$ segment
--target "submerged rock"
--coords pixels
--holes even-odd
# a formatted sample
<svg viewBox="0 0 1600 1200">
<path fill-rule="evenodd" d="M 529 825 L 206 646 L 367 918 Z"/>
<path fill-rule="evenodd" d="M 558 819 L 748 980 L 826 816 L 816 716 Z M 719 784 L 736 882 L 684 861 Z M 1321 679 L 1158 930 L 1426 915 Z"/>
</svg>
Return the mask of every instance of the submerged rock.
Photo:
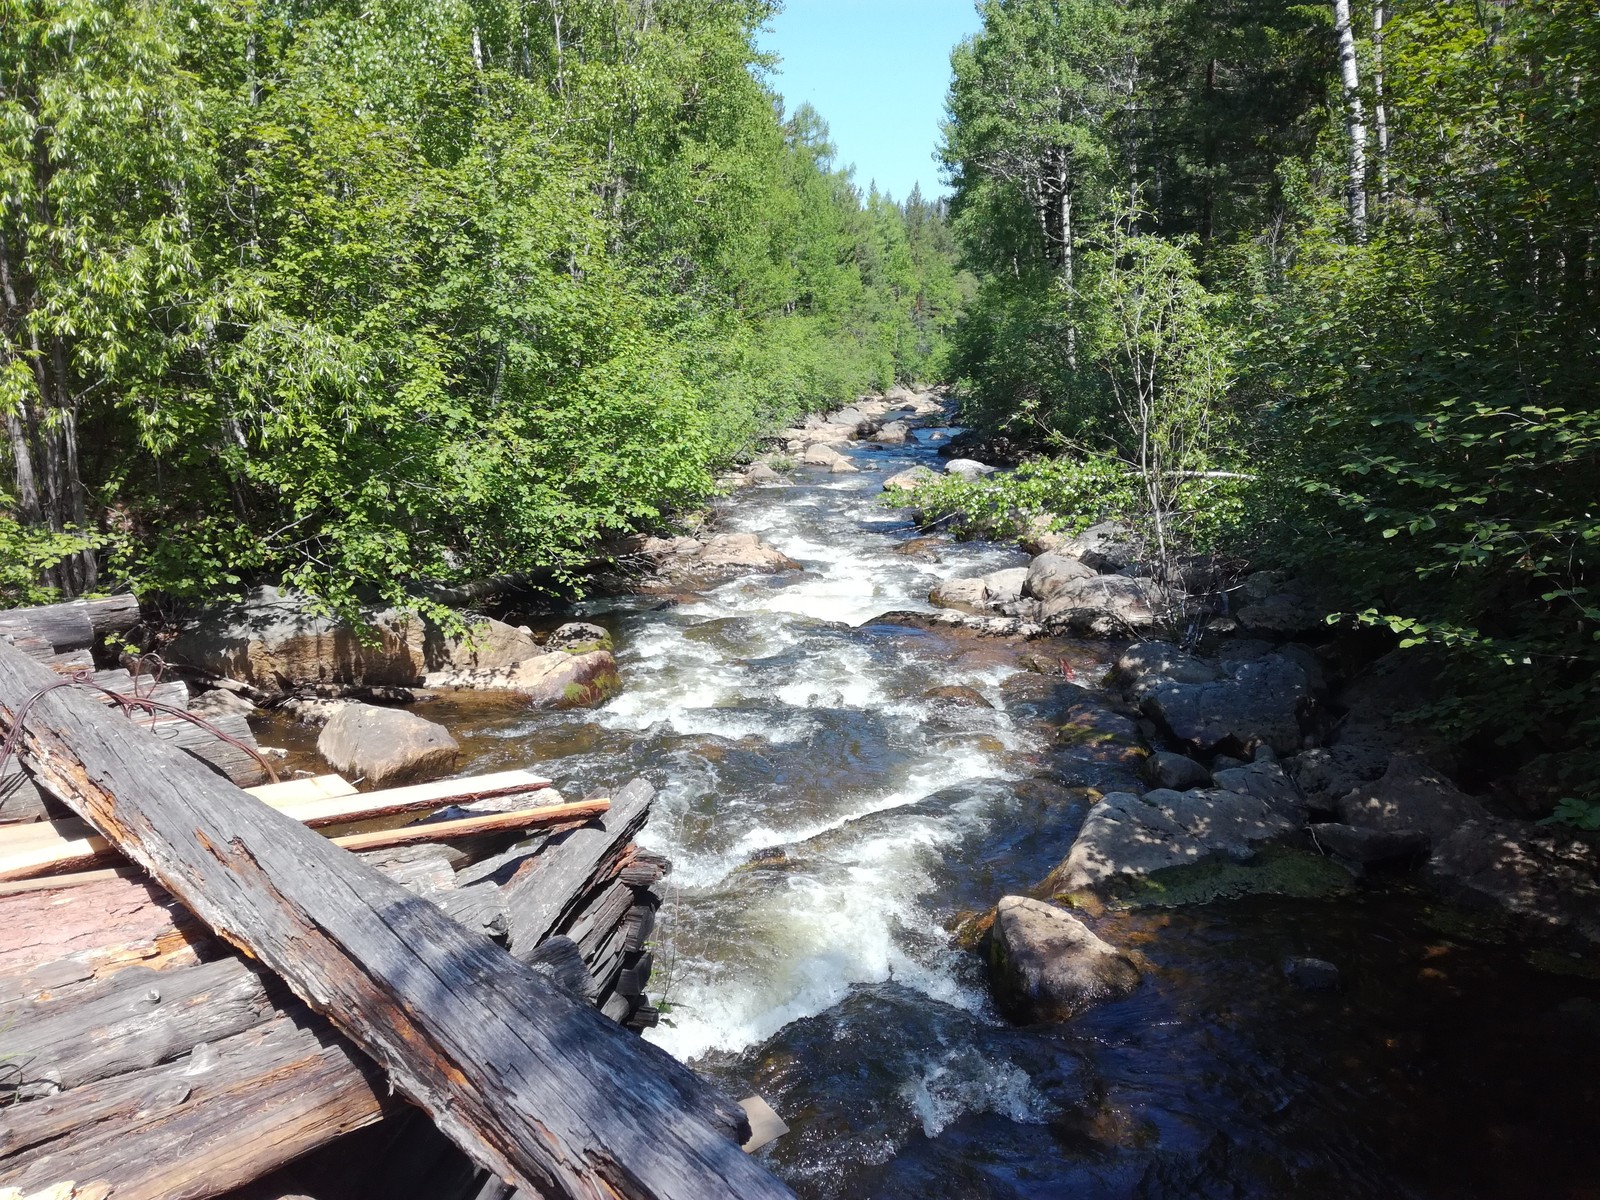
<svg viewBox="0 0 1600 1200">
<path fill-rule="evenodd" d="M 1140 985 L 1141 973 L 1130 957 L 1094 934 L 1079 919 L 1062 909 L 1031 898 L 1012 895 L 1000 899 L 988 941 L 991 982 L 998 1006 L 1015 1020 L 1025 1023 L 1069 1020 L 1093 1006 L 1131 994 Z"/>
<path fill-rule="evenodd" d="M 453 770 L 459 754 L 459 746 L 444 727 L 403 710 L 347 702 L 331 714 L 318 739 L 317 751 L 335 771 L 379 788 L 435 778 Z"/>
<path fill-rule="evenodd" d="M 1437 841 L 1426 870 L 1431 880 L 1461 898 L 1487 903 L 1555 928 L 1568 930 L 1593 943 L 1600 943 L 1600 851 L 1594 840 L 1554 825 L 1549 827 L 1483 816 L 1468 821 Z"/>
<path fill-rule="evenodd" d="M 1299 989 L 1307 991 L 1331 991 L 1339 989 L 1340 975 L 1338 966 L 1324 960 L 1308 957 L 1292 957 L 1284 962 L 1284 973 L 1289 982 Z"/>
</svg>

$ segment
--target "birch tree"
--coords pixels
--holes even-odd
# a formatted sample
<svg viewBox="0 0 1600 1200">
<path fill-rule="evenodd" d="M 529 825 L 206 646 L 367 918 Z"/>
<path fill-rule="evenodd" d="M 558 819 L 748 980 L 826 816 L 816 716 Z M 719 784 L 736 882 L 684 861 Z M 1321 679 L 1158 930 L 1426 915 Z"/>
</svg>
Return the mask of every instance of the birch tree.
<svg viewBox="0 0 1600 1200">
<path fill-rule="evenodd" d="M 1351 15 L 1350 0 L 1333 0 L 1334 18 L 1345 116 L 1348 174 L 1346 201 L 1353 238 L 1359 242 L 1366 241 L 1366 148 L 1367 134 Z"/>
</svg>

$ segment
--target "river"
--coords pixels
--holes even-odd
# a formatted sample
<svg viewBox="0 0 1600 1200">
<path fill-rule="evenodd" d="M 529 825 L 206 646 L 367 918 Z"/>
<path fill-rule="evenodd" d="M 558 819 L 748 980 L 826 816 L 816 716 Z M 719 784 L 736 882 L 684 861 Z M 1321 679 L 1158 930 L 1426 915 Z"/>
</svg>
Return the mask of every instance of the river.
<svg viewBox="0 0 1600 1200">
<path fill-rule="evenodd" d="M 646 775 L 662 790 L 644 842 L 672 857 L 652 982 L 667 1014 L 650 1038 L 742 1094 L 759 1090 L 793 1127 L 763 1154 L 804 1198 L 1334 1197 L 1592 1196 L 1600 1005 L 1585 963 L 1536 962 L 1506 927 L 1453 911 L 1402 878 L 1317 901 L 1260 897 L 1103 916 L 1099 932 L 1149 959 L 1142 990 L 1066 1025 L 1013 1029 L 992 1011 L 979 962 L 956 934 L 1006 892 L 1026 890 L 1066 853 L 1087 799 L 1047 781 L 1054 682 L 1022 666 L 1023 653 L 1038 653 L 1092 684 L 1109 650 L 1087 643 L 1020 644 L 869 622 L 889 610 L 925 609 L 932 583 L 1025 562 L 1013 548 L 922 538 L 906 516 L 876 503 L 885 476 L 933 457 L 941 431 L 923 430 L 906 447 L 850 449 L 859 474 L 800 471 L 792 485 L 744 489 L 718 506 L 718 527 L 755 533 L 804 565 L 801 573 L 750 577 L 682 597 L 630 597 L 579 606 L 614 632 L 626 690 L 597 711 L 531 715 L 463 708 L 446 720 L 462 739 L 471 771 L 536 763 L 576 793 Z M 1280 963 L 1294 953 L 1336 961 L 1346 983 L 1339 994 L 1302 994 L 1284 982 Z"/>
</svg>

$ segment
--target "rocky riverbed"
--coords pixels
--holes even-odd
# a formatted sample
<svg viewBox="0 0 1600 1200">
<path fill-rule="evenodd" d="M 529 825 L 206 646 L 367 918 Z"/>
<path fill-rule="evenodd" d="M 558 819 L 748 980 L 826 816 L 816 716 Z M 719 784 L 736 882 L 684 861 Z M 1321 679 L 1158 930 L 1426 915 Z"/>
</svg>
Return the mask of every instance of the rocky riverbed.
<svg viewBox="0 0 1600 1200">
<path fill-rule="evenodd" d="M 1353 662 L 1291 580 L 1193 576 L 1193 597 L 1167 595 L 1143 576 L 1127 531 L 1104 526 L 1072 539 L 1044 531 L 1025 549 L 925 535 L 905 510 L 880 505 L 885 486 L 912 504 L 919 479 L 1001 466 L 937 453 L 953 439 L 937 396 L 897 392 L 797 428 L 692 530 L 632 546 L 604 597 L 559 614 L 509 612 L 469 649 L 403 626 L 385 639 L 408 682 L 362 676 L 368 688 L 422 688 L 408 712 L 448 731 L 461 769 L 541 762 L 561 785 L 604 786 L 643 773 L 662 789 L 649 837 L 675 861 L 654 968 L 669 1013 L 654 1038 L 738 1091 L 760 1090 L 793 1127 L 764 1153 L 805 1197 L 1576 1196 L 1593 1181 L 1587 1126 L 1595 1104 L 1600 1025 L 1592 845 L 1458 787 L 1439 748 L 1399 722 L 1417 686 L 1401 658 Z M 604 654 L 611 682 L 591 691 L 517 695 L 498 683 L 577 662 Z M 1211 627 L 1198 655 L 1158 639 L 1157 621 L 1178 600 Z M 265 729 L 308 766 L 321 731 L 280 714 Z M 244 649 L 231 670 L 265 693 L 284 656 Z"/>
</svg>

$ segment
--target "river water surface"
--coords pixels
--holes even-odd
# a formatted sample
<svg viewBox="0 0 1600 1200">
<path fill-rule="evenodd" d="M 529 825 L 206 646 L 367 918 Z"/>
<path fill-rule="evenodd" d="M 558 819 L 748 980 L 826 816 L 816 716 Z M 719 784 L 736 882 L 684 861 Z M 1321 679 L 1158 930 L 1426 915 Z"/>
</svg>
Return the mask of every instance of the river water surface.
<svg viewBox="0 0 1600 1200">
<path fill-rule="evenodd" d="M 719 507 L 718 527 L 755 533 L 803 564 L 801 573 L 742 579 L 690 595 L 591 602 L 578 613 L 613 629 L 626 690 L 599 711 L 550 714 L 439 712 L 467 749 L 469 770 L 536 763 L 575 794 L 644 774 L 661 789 L 644 841 L 672 857 L 651 991 L 664 994 L 665 1021 L 649 1037 L 741 1094 L 759 1090 L 793 1127 L 763 1154 L 803 1197 L 1598 1197 L 1600 994 L 1589 963 L 1533 953 L 1508 929 L 1454 912 L 1400 880 L 1320 902 L 1261 897 L 1103 917 L 1100 933 L 1148 956 L 1147 981 L 1135 996 L 1064 1025 L 1014 1029 L 992 1011 L 979 963 L 955 932 L 1007 892 L 1027 890 L 1064 855 L 1083 817 L 1084 795 L 1049 783 L 1050 721 L 1061 682 L 1024 669 L 1019 656 L 1035 652 L 1094 684 L 1110 649 L 1076 642 L 1026 646 L 871 621 L 889 610 L 923 609 L 935 581 L 1025 562 L 1011 548 L 922 538 L 904 514 L 877 505 L 883 477 L 932 455 L 942 431 L 920 431 L 907 447 L 850 450 L 860 474 L 800 473 L 792 485 L 742 490 Z M 1346 986 L 1337 994 L 1300 994 L 1281 978 L 1290 954 L 1312 954 L 1339 963 Z"/>
</svg>

